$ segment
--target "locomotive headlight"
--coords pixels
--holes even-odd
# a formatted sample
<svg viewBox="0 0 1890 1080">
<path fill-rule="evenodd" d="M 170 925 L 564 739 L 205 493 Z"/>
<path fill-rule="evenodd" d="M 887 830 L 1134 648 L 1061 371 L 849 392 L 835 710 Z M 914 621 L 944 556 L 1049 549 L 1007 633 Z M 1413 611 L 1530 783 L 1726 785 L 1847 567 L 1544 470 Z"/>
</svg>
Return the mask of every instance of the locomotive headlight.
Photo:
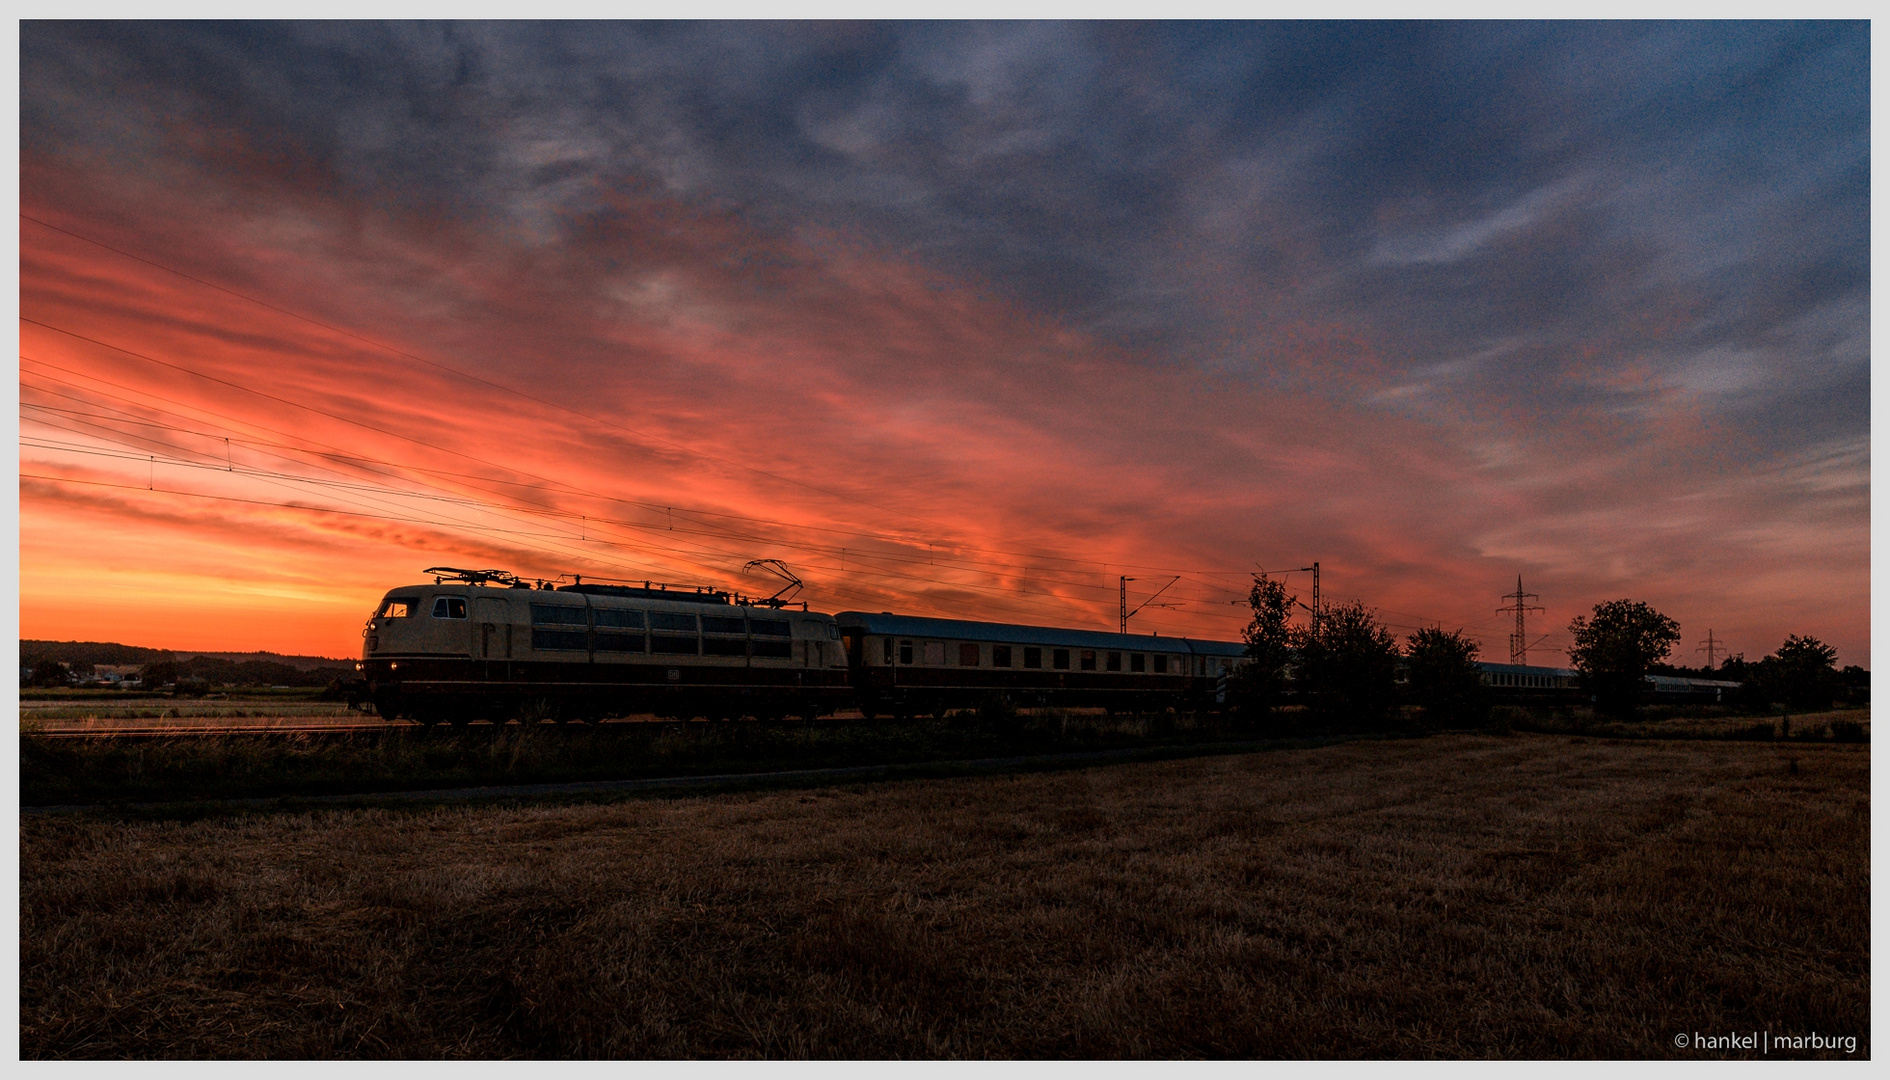
<svg viewBox="0 0 1890 1080">
<path fill-rule="evenodd" d="M 364 666 L 362 662 L 357 662 L 354 666 L 357 671 L 363 670 Z"/>
<path fill-rule="evenodd" d="M 398 665 L 397 662 L 390 662 L 390 670 L 397 669 Z"/>
</svg>

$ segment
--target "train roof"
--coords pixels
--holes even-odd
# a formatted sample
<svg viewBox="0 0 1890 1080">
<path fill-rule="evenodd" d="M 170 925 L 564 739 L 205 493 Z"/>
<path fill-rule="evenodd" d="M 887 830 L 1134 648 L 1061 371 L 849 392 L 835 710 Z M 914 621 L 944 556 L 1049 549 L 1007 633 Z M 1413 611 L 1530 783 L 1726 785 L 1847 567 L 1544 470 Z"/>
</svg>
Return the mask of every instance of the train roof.
<svg viewBox="0 0 1890 1080">
<path fill-rule="evenodd" d="M 999 641 L 1013 643 L 1130 651 L 1188 653 L 1213 656 L 1245 656 L 1245 644 L 1153 635 L 1147 636 L 1075 629 L 944 619 L 890 614 L 847 611 L 834 616 L 842 626 L 852 626 L 874 635 Z"/>
<path fill-rule="evenodd" d="M 1520 674 L 1547 676 L 1572 677 L 1577 673 L 1571 668 L 1486 662 L 1479 661 L 1477 665 L 1479 669 L 1487 673 Z"/>
<path fill-rule="evenodd" d="M 1743 686 L 1741 682 L 1702 679 L 1691 677 L 1650 674 L 1644 676 L 1645 680 L 1653 683 L 1658 687 L 1677 688 L 1681 687 L 1735 689 Z"/>
<path fill-rule="evenodd" d="M 1653 684 L 1658 688 L 1677 690 L 1690 688 L 1733 689 L 1739 688 L 1742 684 L 1738 682 L 1702 679 L 1691 677 L 1649 673 L 1643 677 L 1645 681 Z M 1485 673 L 1546 676 L 1569 678 L 1576 677 L 1578 673 L 1572 668 L 1478 662 L 1479 669 Z"/>
</svg>

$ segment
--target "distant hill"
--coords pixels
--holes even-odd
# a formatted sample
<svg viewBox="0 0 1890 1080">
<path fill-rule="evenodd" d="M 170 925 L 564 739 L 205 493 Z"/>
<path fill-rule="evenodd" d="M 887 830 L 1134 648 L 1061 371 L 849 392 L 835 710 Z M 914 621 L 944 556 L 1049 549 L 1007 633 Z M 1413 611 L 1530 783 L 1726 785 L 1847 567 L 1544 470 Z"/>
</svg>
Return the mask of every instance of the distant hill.
<svg viewBox="0 0 1890 1080">
<path fill-rule="evenodd" d="M 183 661 L 198 657 L 235 662 L 266 662 L 304 670 L 340 667 L 352 668 L 354 658 L 333 658 L 317 656 L 277 654 L 269 651 L 233 652 L 173 651 L 106 642 L 54 641 L 21 639 L 20 644 L 21 664 L 26 665 L 41 660 L 75 664 L 139 665 L 164 661 Z"/>
<path fill-rule="evenodd" d="M 180 651 L 175 654 L 175 659 L 182 661 L 194 658 L 225 660 L 238 663 L 249 662 L 262 662 L 279 664 L 303 670 L 322 668 L 345 667 L 351 669 L 357 658 L 333 658 L 303 655 L 285 655 L 266 651 L 248 652 L 202 652 Z"/>
<path fill-rule="evenodd" d="M 354 660 L 276 653 L 266 651 L 217 653 L 163 650 L 103 642 L 63 642 L 22 639 L 20 645 L 21 668 L 36 668 L 55 663 L 63 664 L 79 673 L 90 673 L 95 665 L 138 665 L 147 683 L 159 685 L 186 679 L 227 686 L 324 686 L 336 679 L 348 679 L 354 676 Z"/>
<path fill-rule="evenodd" d="M 138 665 L 176 659 L 175 654 L 168 650 L 153 649 L 106 642 L 52 641 L 20 639 L 20 664 L 27 667 L 39 662 L 58 662 L 70 665 L 77 664 Z"/>
</svg>

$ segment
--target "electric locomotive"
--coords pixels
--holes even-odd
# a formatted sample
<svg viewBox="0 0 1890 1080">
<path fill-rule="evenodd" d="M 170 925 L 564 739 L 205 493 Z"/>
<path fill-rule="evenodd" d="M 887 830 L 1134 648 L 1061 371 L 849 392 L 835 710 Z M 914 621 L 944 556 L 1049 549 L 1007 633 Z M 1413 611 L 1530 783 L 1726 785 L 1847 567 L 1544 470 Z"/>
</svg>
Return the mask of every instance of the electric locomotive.
<svg viewBox="0 0 1890 1080">
<path fill-rule="evenodd" d="M 686 718 L 818 716 L 857 706 L 865 716 L 932 713 L 999 700 L 1014 705 L 1102 706 L 1118 711 L 1171 706 L 1211 708 L 1225 701 L 1227 678 L 1246 652 L 1239 643 L 853 612 L 832 615 L 791 608 L 777 597 L 752 601 L 721 590 L 660 585 L 528 582 L 504 571 L 436 567 L 426 571 L 434 581 L 389 590 L 364 629 L 362 675 L 352 696 L 372 702 L 383 717 L 408 717 L 426 724 L 514 718 L 584 720 L 640 713 Z"/>
<path fill-rule="evenodd" d="M 407 717 L 425 723 L 520 717 L 582 720 L 642 712 L 685 717 L 816 715 L 848 707 L 852 701 L 838 628 L 832 616 L 765 603 L 743 602 L 725 591 L 683 587 L 529 583 L 503 571 L 470 571 L 441 567 L 428 570 L 435 582 L 389 590 L 365 628 L 360 695 L 387 717 Z"/>
</svg>

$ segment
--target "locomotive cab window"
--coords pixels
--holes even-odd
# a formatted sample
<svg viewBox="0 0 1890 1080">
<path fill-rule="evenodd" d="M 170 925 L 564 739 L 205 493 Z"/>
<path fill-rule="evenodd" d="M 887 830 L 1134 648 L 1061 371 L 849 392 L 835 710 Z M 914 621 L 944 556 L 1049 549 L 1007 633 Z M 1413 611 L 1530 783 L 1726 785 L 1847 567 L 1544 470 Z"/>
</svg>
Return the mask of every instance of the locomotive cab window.
<svg viewBox="0 0 1890 1080">
<path fill-rule="evenodd" d="M 992 663 L 994 667 L 1008 668 L 1012 666 L 1012 650 L 1010 646 L 994 646 Z"/>
<path fill-rule="evenodd" d="M 438 597 L 435 601 L 432 614 L 435 619 L 454 619 L 463 620 L 467 618 L 466 600 L 462 597 Z"/>
<path fill-rule="evenodd" d="M 412 617 L 418 602 L 416 598 L 408 597 L 388 599 L 379 614 L 383 618 L 405 618 Z"/>
</svg>

